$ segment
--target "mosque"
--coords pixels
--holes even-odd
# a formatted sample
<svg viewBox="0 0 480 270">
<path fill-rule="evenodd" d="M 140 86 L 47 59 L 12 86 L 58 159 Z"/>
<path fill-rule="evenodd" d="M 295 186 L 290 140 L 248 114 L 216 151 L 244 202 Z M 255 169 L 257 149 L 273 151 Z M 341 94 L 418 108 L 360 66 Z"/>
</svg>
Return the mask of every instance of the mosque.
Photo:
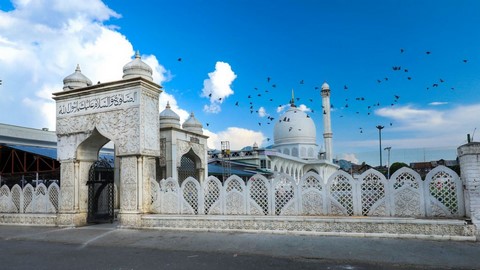
<svg viewBox="0 0 480 270">
<path fill-rule="evenodd" d="M 150 128 L 159 128 L 160 155 L 156 155 L 156 179 L 172 177 L 180 182 L 190 176 L 202 181 L 211 174 L 220 178 L 235 174 L 246 180 L 257 172 L 271 178 L 280 173 L 285 173 L 298 180 L 308 172 L 316 172 L 325 180 L 339 168 L 332 160 L 332 135 L 330 119 L 330 89 L 328 84 L 324 83 L 321 88 L 322 104 L 323 108 L 324 146 L 321 151 L 317 144 L 316 125 L 310 116 L 296 106 L 292 97 L 289 107 L 274 127 L 274 144 L 261 149 L 256 145 L 239 150 L 224 149 L 208 151 L 207 146 L 207 136 L 203 134 L 203 126 L 192 113 L 184 123 L 180 125 L 180 117 L 173 111 L 168 103 L 159 116 L 158 126 Z M 59 166 L 58 161 L 64 158 L 56 149 L 70 145 L 71 134 L 63 136 L 58 125 L 64 115 L 74 119 L 76 115 L 107 112 L 118 105 L 117 109 L 129 102 L 133 105 L 140 102 L 132 89 L 132 81 L 141 79 L 143 85 L 161 90 L 161 86 L 154 84 L 152 77 L 152 69 L 143 61 L 137 51 L 135 58 L 124 66 L 122 80 L 92 85 L 91 81 L 83 74 L 78 65 L 74 73 L 64 78 L 63 92 L 55 93 L 54 97 L 57 101 L 57 132 L 20 127 L 0 124 L 0 148 L 3 153 L 0 157 L 0 179 L 6 180 L 23 179 L 28 175 L 35 175 L 37 182 L 39 173 L 34 167 L 8 171 L 4 168 L 13 168 L 12 160 L 7 157 L 21 151 L 25 156 L 42 157 L 56 166 L 49 166 L 50 175 L 58 175 Z M 116 179 L 120 173 L 117 157 L 119 152 L 117 143 L 108 143 L 113 136 L 109 139 L 94 127 L 92 133 L 92 141 L 86 140 L 83 147 L 97 149 L 89 154 L 108 159 L 116 171 Z M 64 104 L 58 101 L 78 91 L 96 93 L 96 103 L 92 103 L 94 99 L 76 101 Z M 110 89 L 116 89 L 115 95 L 108 96 L 104 93 Z M 76 155 L 82 154 L 86 151 L 78 149 Z"/>
<path fill-rule="evenodd" d="M 305 174 L 309 172 L 313 172 L 319 174 L 326 181 L 330 175 L 339 169 L 339 166 L 333 163 L 332 154 L 332 137 L 330 111 L 330 88 L 328 84 L 324 83 L 321 88 L 324 131 L 323 135 L 324 141 L 324 149 L 320 150 L 317 144 L 316 125 L 310 116 L 296 106 L 294 100 L 292 90 L 292 97 L 289 108 L 279 118 L 274 127 L 274 144 L 260 149 L 256 143 L 251 147 L 247 147 L 241 150 L 222 149 L 222 151 L 211 151 L 209 164 L 213 174 L 219 175 L 221 171 L 223 179 L 231 174 L 238 174 L 246 180 L 250 173 L 260 173 L 274 178 L 279 173 L 284 173 L 290 175 L 297 181 Z M 232 167 L 236 169 L 231 170 Z"/>
</svg>

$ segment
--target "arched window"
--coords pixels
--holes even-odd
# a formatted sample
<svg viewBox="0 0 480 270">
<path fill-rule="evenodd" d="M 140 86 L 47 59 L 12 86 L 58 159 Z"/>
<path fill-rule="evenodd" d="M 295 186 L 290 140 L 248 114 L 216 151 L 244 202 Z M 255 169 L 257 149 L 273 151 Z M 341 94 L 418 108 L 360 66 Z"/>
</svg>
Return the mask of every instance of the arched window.
<svg viewBox="0 0 480 270">
<path fill-rule="evenodd" d="M 311 146 L 308 150 L 308 157 L 314 157 L 314 150 Z"/>
<path fill-rule="evenodd" d="M 298 157 L 299 152 L 298 154 L 298 148 L 294 147 L 292 150 L 292 156 Z"/>
<path fill-rule="evenodd" d="M 198 179 L 196 167 L 195 156 L 191 151 L 181 157 L 181 164 L 179 168 L 178 169 L 178 176 L 179 184 L 181 184 L 186 178 L 191 177 Z"/>
<path fill-rule="evenodd" d="M 307 152 L 306 154 L 306 148 L 305 147 L 301 147 L 300 153 L 300 157 L 306 157 Z"/>
</svg>

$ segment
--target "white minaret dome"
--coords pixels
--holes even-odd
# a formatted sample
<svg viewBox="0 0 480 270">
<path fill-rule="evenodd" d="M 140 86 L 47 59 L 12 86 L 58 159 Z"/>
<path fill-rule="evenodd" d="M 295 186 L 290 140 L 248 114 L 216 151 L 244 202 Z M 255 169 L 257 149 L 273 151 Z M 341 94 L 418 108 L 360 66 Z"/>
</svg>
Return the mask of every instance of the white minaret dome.
<svg viewBox="0 0 480 270">
<path fill-rule="evenodd" d="M 135 59 L 128 63 L 123 67 L 123 79 L 128 79 L 138 77 L 142 77 L 148 80 L 153 81 L 152 72 L 152 68 L 144 62 L 141 59 L 139 51 L 137 51 L 135 55 Z"/>
<path fill-rule="evenodd" d="M 92 85 L 92 84 L 91 80 L 81 73 L 81 70 L 79 65 L 77 64 L 75 71 L 75 72 L 69 75 L 63 79 L 63 85 L 64 83 L 63 89 L 64 91 L 74 89 L 85 87 Z"/>
<path fill-rule="evenodd" d="M 180 119 L 179 115 L 174 112 L 171 108 L 169 104 L 169 102 L 167 102 L 166 108 L 161 112 L 159 116 L 160 122 L 160 128 L 173 127 L 181 128 L 180 127 Z"/>
<path fill-rule="evenodd" d="M 321 87 L 321 91 L 322 90 L 330 89 L 329 85 L 325 82 L 324 82 Z"/>
<path fill-rule="evenodd" d="M 182 127 L 184 130 L 196 133 L 203 134 L 203 126 L 195 117 L 193 111 L 190 115 L 190 117 L 183 123 Z"/>
<path fill-rule="evenodd" d="M 275 124 L 274 129 L 274 142 L 275 146 L 279 146 L 287 144 L 316 144 L 316 127 L 312 119 L 304 112 L 292 104 L 289 108 L 284 114 L 280 116 L 279 121 Z"/>
</svg>

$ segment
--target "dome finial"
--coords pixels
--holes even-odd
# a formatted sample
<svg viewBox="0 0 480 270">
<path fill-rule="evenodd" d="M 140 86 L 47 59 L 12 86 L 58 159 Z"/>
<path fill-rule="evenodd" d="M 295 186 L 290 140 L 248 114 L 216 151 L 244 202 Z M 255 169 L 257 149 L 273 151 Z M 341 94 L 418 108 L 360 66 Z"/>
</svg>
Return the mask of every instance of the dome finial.
<svg viewBox="0 0 480 270">
<path fill-rule="evenodd" d="M 324 83 L 322 85 L 321 89 L 323 90 L 327 90 L 328 89 L 329 91 L 330 88 L 327 82 L 325 80 Z"/>
<path fill-rule="evenodd" d="M 166 108 L 166 109 L 170 109 L 171 108 L 169 102 L 170 101 L 167 101 Z"/>
<path fill-rule="evenodd" d="M 291 107 L 296 107 L 294 100 L 295 100 L 294 97 L 294 90 L 292 87 L 292 91 L 290 103 Z"/>
<path fill-rule="evenodd" d="M 139 50 L 137 50 L 135 56 L 136 59 L 141 59 L 141 58 Z"/>
<path fill-rule="evenodd" d="M 80 66 L 78 63 L 75 70 L 75 72 L 81 72 Z"/>
</svg>

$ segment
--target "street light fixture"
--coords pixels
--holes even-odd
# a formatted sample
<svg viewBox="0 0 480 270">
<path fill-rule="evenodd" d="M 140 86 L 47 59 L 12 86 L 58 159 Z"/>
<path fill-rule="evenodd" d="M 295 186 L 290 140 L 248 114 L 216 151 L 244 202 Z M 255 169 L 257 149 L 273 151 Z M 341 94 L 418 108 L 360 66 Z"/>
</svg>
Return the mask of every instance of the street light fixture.
<svg viewBox="0 0 480 270">
<path fill-rule="evenodd" d="M 381 137 L 381 131 L 384 127 L 385 126 L 377 125 L 376 127 L 379 131 L 379 144 L 380 160 L 380 169 L 382 166 L 382 152 Z"/>
<path fill-rule="evenodd" d="M 391 147 L 387 147 L 383 150 L 387 150 L 388 152 L 387 167 L 387 179 L 390 179 L 390 155 Z"/>
</svg>

